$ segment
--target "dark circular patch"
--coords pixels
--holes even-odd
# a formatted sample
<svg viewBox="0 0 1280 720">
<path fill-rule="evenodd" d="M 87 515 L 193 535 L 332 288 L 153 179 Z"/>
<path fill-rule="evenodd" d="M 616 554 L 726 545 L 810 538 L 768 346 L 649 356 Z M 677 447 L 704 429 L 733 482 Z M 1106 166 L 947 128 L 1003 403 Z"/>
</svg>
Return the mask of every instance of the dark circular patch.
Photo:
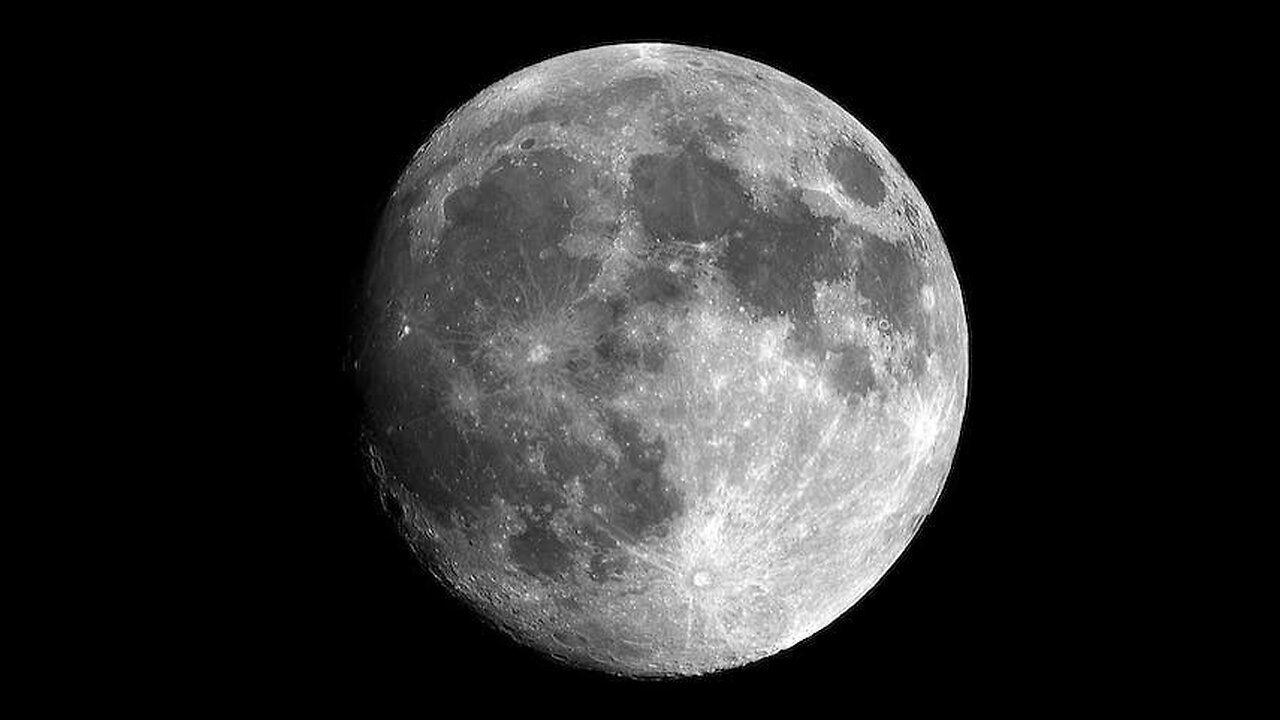
<svg viewBox="0 0 1280 720">
<path fill-rule="evenodd" d="M 886 191 L 882 178 L 882 171 L 866 153 L 859 149 L 841 145 L 837 145 L 831 148 L 826 160 L 826 168 L 835 178 L 846 195 L 871 207 L 877 207 L 884 199 Z"/>
</svg>

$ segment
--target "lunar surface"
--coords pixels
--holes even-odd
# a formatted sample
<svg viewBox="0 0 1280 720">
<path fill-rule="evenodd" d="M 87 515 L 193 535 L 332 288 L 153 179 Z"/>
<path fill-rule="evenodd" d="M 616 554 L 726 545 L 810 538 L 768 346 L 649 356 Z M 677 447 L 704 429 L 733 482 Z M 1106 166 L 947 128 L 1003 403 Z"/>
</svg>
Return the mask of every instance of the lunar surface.
<svg viewBox="0 0 1280 720">
<path fill-rule="evenodd" d="M 928 515 L 950 469 L 965 406 L 968 368 L 967 326 L 954 267 L 926 203 L 885 147 L 851 115 L 805 84 L 768 66 L 724 53 L 671 44 L 605 46 L 557 57 L 502 79 L 450 115 L 417 153 L 393 192 L 369 266 L 357 366 L 364 390 L 370 462 L 411 547 L 436 577 L 482 615 L 520 641 L 572 664 L 630 676 L 692 675 L 741 665 L 793 646 L 847 611 L 886 573 Z"/>
</svg>

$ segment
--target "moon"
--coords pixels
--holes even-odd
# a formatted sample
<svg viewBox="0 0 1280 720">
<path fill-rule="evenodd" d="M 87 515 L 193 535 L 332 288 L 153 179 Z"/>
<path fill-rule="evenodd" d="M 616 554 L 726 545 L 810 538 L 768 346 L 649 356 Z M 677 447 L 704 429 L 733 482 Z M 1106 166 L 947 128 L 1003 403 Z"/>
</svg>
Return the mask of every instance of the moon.
<svg viewBox="0 0 1280 720">
<path fill-rule="evenodd" d="M 440 124 L 404 171 L 390 199 L 368 264 L 357 366 L 364 391 L 367 456 L 406 541 L 441 583 L 515 639 L 572 665 L 630 676 L 698 675 L 746 664 L 794 646 L 849 610 L 889 570 L 930 512 L 950 470 L 965 408 L 968 372 L 967 327 L 959 282 L 930 208 L 887 149 L 849 113 L 801 81 L 757 62 L 722 52 L 668 44 L 626 44 L 572 52 L 519 71 L 479 93 Z"/>
</svg>

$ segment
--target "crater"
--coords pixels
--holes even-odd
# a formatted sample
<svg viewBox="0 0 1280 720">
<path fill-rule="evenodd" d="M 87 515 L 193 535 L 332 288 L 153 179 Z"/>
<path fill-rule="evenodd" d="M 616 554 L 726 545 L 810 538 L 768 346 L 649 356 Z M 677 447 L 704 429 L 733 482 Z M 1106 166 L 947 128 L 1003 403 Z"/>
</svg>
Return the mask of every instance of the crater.
<svg viewBox="0 0 1280 720">
<path fill-rule="evenodd" d="M 843 145 L 836 145 L 831 148 L 826 160 L 826 167 L 847 196 L 873 208 L 879 206 L 887 192 L 882 179 L 882 171 L 866 153 L 859 149 Z"/>
</svg>

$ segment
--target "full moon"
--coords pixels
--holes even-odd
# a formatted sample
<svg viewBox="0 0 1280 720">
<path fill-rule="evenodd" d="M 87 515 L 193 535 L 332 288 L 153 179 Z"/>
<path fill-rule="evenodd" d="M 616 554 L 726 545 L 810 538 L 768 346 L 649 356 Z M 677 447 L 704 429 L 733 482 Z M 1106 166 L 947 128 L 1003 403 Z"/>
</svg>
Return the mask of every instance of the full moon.
<svg viewBox="0 0 1280 720">
<path fill-rule="evenodd" d="M 434 576 L 485 618 L 522 642 L 570 664 L 631 676 L 695 675 L 730 668 L 772 655 L 816 633 L 857 603 L 899 557 L 934 505 L 951 466 L 966 402 L 969 342 L 961 292 L 947 249 L 926 202 L 887 149 L 850 114 L 803 82 L 762 64 L 722 52 L 668 44 L 628 44 L 572 52 L 522 70 L 484 90 L 445 119 L 405 169 L 391 197 L 369 262 L 357 359 L 365 406 L 367 454 L 407 542 Z"/>
</svg>

